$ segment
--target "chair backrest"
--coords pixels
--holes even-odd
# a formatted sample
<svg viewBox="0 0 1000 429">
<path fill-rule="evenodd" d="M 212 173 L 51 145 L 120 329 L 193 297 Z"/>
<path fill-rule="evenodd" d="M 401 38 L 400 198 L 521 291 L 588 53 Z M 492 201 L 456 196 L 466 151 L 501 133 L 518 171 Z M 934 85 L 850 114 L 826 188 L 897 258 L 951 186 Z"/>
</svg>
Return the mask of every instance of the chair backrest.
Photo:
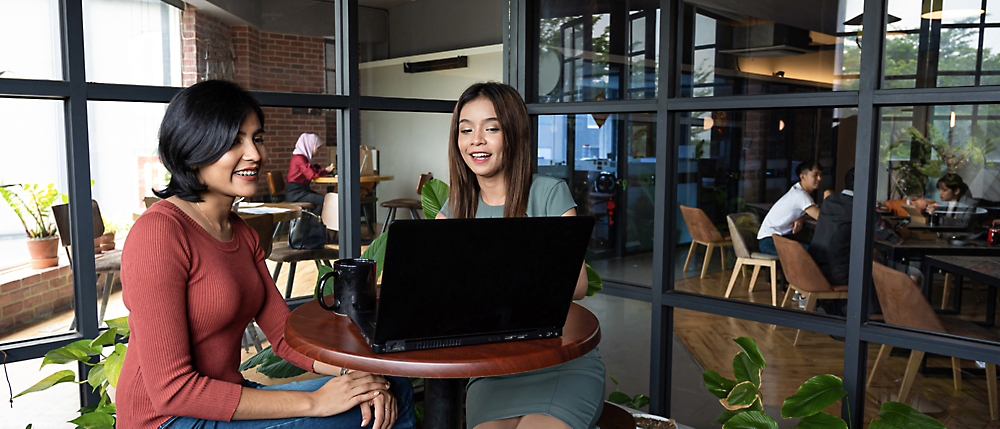
<svg viewBox="0 0 1000 429">
<path fill-rule="evenodd" d="M 151 197 L 144 197 L 144 204 L 147 209 L 157 202 L 161 200 L 161 198 L 153 196 L 149 196 Z"/>
<path fill-rule="evenodd" d="M 422 195 L 422 187 L 428 182 L 433 179 L 433 173 L 429 172 L 425 174 L 420 174 L 416 190 L 417 195 Z"/>
<path fill-rule="evenodd" d="M 280 175 L 270 171 L 266 173 L 268 184 L 268 188 L 271 195 L 272 202 L 278 202 L 273 199 L 280 195 L 283 195 L 285 191 L 285 183 L 284 178 Z"/>
<path fill-rule="evenodd" d="M 705 242 L 717 242 L 723 240 L 723 236 L 704 212 L 699 208 L 689 207 L 682 205 L 680 207 L 682 216 L 689 231 L 690 236 L 696 241 Z"/>
<path fill-rule="evenodd" d="M 271 254 L 273 243 L 273 237 L 274 223 L 272 214 L 260 214 L 243 217 L 243 220 L 253 229 L 257 232 L 261 249 L 263 250 L 265 259 Z"/>
<path fill-rule="evenodd" d="M 947 333 L 945 328 L 936 314 L 922 294 L 920 289 L 917 285 L 907 274 L 895 270 L 873 261 L 872 277 L 884 318 L 887 323 L 894 325 L 929 331 Z"/>
<path fill-rule="evenodd" d="M 773 239 L 784 274 L 790 283 L 801 290 L 807 292 L 827 292 L 833 289 L 811 256 L 801 243 L 774 234 Z"/>
<path fill-rule="evenodd" d="M 321 219 L 328 230 L 335 231 L 339 231 L 339 194 L 333 192 L 329 192 L 325 194 L 323 207 L 321 215 Z"/>
<path fill-rule="evenodd" d="M 756 236 L 756 232 L 759 228 L 759 222 L 757 217 L 754 213 L 745 212 L 727 215 L 727 221 L 735 253 L 740 258 L 750 258 L 752 253 L 758 251 Z"/>
<path fill-rule="evenodd" d="M 71 238 L 71 230 L 69 218 L 69 204 L 59 204 L 51 207 L 56 223 L 56 227 L 63 246 L 67 247 L 72 245 Z M 96 200 L 92 200 L 92 210 L 94 238 L 99 237 L 104 234 L 104 225 L 102 216 L 98 204 Z"/>
</svg>

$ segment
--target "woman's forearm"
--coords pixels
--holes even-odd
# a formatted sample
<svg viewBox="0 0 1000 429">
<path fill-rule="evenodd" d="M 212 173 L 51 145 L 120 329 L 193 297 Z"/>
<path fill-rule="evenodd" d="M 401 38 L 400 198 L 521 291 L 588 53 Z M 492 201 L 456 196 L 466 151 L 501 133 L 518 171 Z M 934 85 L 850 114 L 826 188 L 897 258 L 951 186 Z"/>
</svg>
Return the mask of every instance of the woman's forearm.
<svg viewBox="0 0 1000 429">
<path fill-rule="evenodd" d="M 274 419 L 296 417 L 314 417 L 313 397 L 312 392 L 269 390 L 261 390 L 247 387 L 243 387 L 240 400 L 231 420 L 245 420 Z"/>
</svg>

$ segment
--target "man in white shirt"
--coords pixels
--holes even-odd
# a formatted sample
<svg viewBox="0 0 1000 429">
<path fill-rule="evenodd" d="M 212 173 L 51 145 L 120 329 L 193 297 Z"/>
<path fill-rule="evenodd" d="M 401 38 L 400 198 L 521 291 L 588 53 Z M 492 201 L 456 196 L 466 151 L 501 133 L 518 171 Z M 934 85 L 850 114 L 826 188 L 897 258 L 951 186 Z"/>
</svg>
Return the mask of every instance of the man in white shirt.
<svg viewBox="0 0 1000 429">
<path fill-rule="evenodd" d="M 811 161 L 807 161 L 800 164 L 795 170 L 800 180 L 773 205 L 765 217 L 758 232 L 759 248 L 762 253 L 777 255 L 772 238 L 772 233 L 784 236 L 800 232 L 805 215 L 817 220 L 820 212 L 811 195 L 818 188 L 822 180 L 822 170 L 819 165 Z"/>
</svg>

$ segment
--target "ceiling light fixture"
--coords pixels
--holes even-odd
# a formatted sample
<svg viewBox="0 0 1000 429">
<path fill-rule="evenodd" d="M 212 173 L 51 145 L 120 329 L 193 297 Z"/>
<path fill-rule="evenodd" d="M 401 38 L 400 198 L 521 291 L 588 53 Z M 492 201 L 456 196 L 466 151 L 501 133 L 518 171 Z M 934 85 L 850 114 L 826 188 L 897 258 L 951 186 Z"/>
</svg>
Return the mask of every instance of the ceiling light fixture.
<svg viewBox="0 0 1000 429">
<path fill-rule="evenodd" d="M 979 9 L 952 9 L 948 10 L 940 10 L 923 13 L 921 16 L 922 19 L 932 20 L 953 19 L 959 19 L 972 17 L 976 17 L 980 15 L 985 14 L 985 10 Z"/>
</svg>

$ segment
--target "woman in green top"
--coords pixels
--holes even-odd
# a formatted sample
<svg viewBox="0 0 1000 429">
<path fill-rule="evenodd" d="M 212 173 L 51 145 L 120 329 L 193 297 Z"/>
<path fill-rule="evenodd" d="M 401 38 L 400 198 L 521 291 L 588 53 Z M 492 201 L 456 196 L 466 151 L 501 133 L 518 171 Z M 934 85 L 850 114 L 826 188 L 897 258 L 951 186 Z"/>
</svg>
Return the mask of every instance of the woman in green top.
<svg viewBox="0 0 1000 429">
<path fill-rule="evenodd" d="M 549 216 L 576 216 L 576 205 L 565 182 L 551 177 L 532 175 L 529 119 L 526 107 L 516 90 L 504 84 L 490 82 L 475 84 L 466 90 L 459 99 L 453 115 L 449 148 L 450 196 L 437 218 L 463 218 Z M 469 384 L 466 409 L 468 427 L 478 429 L 538 428 L 592 428 L 600 415 L 605 387 L 605 368 L 596 349 L 588 354 L 558 366 L 516 375 L 473 379 Z M 583 299 L 587 290 L 586 272 L 582 268 L 573 299 Z"/>
</svg>

